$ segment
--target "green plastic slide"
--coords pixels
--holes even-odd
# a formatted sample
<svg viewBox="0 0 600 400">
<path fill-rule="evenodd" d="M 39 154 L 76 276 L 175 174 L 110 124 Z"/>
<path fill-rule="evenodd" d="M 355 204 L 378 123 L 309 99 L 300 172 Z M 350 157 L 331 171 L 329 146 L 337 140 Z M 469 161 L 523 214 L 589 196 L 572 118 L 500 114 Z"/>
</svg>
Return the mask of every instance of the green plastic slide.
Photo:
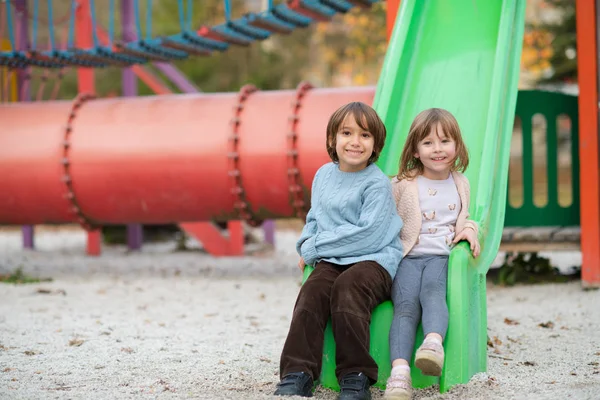
<svg viewBox="0 0 600 400">
<path fill-rule="evenodd" d="M 448 278 L 449 327 L 445 343 L 446 360 L 441 378 L 424 377 L 412 366 L 413 386 L 420 388 L 439 383 L 441 393 L 454 385 L 467 382 L 475 374 L 487 369 L 487 329 L 486 274 L 498 251 L 502 233 L 504 218 L 509 154 L 518 86 L 519 66 L 522 44 L 526 0 L 402 0 L 378 84 L 374 106 L 386 124 L 388 137 L 378 164 L 387 175 L 397 174 L 399 159 L 411 122 L 420 111 L 432 107 L 445 108 L 454 114 L 459 123 L 470 154 L 470 162 L 466 174 L 471 184 L 471 216 L 480 226 L 481 255 L 474 260 L 466 243 L 458 245 L 450 255 Z M 371 352 L 380 367 L 377 387 L 383 388 L 390 373 L 389 337 L 393 308 L 389 301 L 375 308 L 371 325 Z M 334 390 L 340 390 L 335 373 L 335 345 L 330 326 L 327 326 L 320 384 Z M 422 339 L 422 331 L 419 327 L 417 347 Z M 313 270 L 306 268 L 304 278 Z"/>
</svg>

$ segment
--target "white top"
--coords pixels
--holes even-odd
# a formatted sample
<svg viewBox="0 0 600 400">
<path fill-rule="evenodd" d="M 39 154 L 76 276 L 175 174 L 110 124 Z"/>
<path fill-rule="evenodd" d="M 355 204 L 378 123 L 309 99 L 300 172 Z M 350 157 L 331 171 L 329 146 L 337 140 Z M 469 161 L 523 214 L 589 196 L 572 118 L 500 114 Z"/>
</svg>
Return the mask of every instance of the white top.
<svg viewBox="0 0 600 400">
<path fill-rule="evenodd" d="M 420 206 L 422 218 L 421 231 L 415 245 L 408 254 L 412 256 L 419 255 L 449 255 L 452 248 L 455 235 L 455 226 L 461 207 L 460 199 L 456 185 L 451 174 L 448 179 L 442 180 L 432 180 L 419 175 L 417 179 Z"/>
</svg>

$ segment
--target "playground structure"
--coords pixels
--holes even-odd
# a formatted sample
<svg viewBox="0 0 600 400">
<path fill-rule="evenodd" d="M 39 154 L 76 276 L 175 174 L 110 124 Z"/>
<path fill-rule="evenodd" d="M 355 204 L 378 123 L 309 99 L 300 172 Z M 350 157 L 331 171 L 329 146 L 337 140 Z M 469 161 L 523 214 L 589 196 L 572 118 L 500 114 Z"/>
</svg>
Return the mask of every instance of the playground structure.
<svg viewBox="0 0 600 400">
<path fill-rule="evenodd" d="M 461 0 L 448 5 L 404 0 L 396 18 L 397 1 L 389 1 L 390 41 L 378 88 L 316 89 L 301 83 L 295 91 L 262 92 L 248 86 L 232 94 L 99 99 L 84 95 L 72 102 L 19 103 L 0 107 L 0 175 L 0 224 L 25 224 L 78 222 L 92 233 L 92 241 L 98 241 L 98 225 L 178 222 L 198 236 L 229 243 L 239 251 L 239 243 L 232 240 L 241 231 L 240 218 L 253 225 L 272 218 L 302 217 L 309 200 L 308 189 L 317 168 L 328 159 L 323 144 L 323 128 L 331 112 L 345 102 L 356 100 L 374 104 L 390 132 L 379 165 L 389 175 L 394 174 L 408 125 L 419 109 L 435 106 L 447 108 L 458 117 L 472 156 L 468 176 L 472 185 L 472 217 L 481 225 L 482 255 L 474 261 L 465 245 L 457 246 L 450 258 L 448 296 L 450 323 L 446 345 L 447 363 L 439 383 L 442 392 L 486 369 L 486 320 L 485 275 L 500 245 L 505 215 L 509 149 L 515 112 L 525 1 L 476 2 Z M 580 95 L 578 120 L 581 181 L 593 183 L 582 186 L 580 195 L 584 286 L 600 285 L 600 229 L 598 193 L 597 83 L 595 1 L 577 0 Z M 92 49 L 89 1 L 80 0 L 75 16 L 76 45 Z M 390 363 L 385 341 L 377 340 L 376 332 L 386 332 L 386 304 L 373 321 L 372 350 L 383 367 Z M 228 221 L 233 236 L 220 239 L 210 234 L 209 220 Z M 79 69 L 80 91 L 93 93 L 92 68 Z M 321 383 L 334 389 L 338 383 L 331 379 L 332 363 L 325 363 Z M 416 387 L 430 386 L 436 380 L 414 375 Z M 293 1 L 287 6 L 331 3 L 312 1 Z M 379 385 L 384 383 L 390 368 L 381 367 Z M 271 122 L 265 130 L 264 120 L 268 114 Z M 203 132 L 198 129 L 197 120 L 202 120 Z"/>
</svg>

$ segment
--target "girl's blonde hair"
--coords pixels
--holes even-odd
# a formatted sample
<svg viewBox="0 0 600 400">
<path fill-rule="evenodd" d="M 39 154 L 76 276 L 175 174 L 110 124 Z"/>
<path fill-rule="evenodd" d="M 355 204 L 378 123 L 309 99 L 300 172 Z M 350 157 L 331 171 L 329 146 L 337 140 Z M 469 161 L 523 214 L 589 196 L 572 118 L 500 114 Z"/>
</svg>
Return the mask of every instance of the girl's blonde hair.
<svg viewBox="0 0 600 400">
<path fill-rule="evenodd" d="M 457 171 L 464 172 L 468 165 L 469 160 L 468 155 L 468 151 L 464 143 L 458 123 L 453 115 L 449 112 L 443 109 L 437 108 L 430 108 L 419 113 L 415 118 L 411 125 L 409 132 L 401 157 L 399 171 L 397 177 L 399 180 L 406 179 L 411 179 L 423 173 L 424 167 L 420 159 L 413 156 L 418 150 L 418 145 L 434 128 L 436 131 L 439 124 L 444 134 L 449 137 L 455 142 L 456 148 L 456 155 L 452 162 L 451 171 Z"/>
</svg>

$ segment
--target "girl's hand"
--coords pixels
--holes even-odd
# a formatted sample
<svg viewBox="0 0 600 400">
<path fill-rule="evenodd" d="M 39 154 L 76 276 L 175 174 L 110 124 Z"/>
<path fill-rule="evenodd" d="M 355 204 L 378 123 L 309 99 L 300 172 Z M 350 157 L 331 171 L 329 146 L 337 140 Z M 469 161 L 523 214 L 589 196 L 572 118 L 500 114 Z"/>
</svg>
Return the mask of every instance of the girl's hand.
<svg viewBox="0 0 600 400">
<path fill-rule="evenodd" d="M 298 263 L 298 266 L 302 272 L 303 272 L 305 268 L 305 264 L 306 265 L 304 260 L 303 257 L 301 257 Z"/>
<path fill-rule="evenodd" d="M 480 244 L 474 230 L 468 227 L 466 227 L 459 233 L 455 237 L 453 243 L 457 243 L 462 240 L 465 240 L 469 242 L 472 253 L 475 258 L 480 254 Z"/>
</svg>

